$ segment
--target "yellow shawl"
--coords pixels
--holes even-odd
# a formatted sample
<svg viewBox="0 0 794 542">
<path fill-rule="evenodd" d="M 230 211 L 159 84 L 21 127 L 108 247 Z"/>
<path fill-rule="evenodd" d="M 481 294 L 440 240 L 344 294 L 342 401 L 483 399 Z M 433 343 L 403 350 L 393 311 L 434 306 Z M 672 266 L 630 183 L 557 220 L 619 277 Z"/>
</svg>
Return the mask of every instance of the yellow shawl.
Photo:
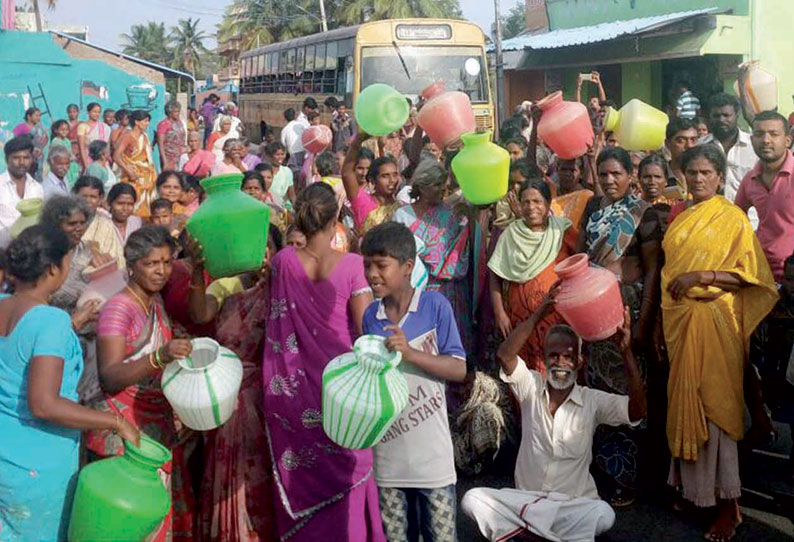
<svg viewBox="0 0 794 542">
<path fill-rule="evenodd" d="M 666 263 L 662 271 L 662 306 L 664 333 L 670 360 L 670 375 L 668 383 L 668 398 L 667 437 L 673 457 L 691 461 L 697 460 L 699 448 L 708 440 L 707 420 L 713 422 L 733 440 L 741 440 L 744 430 L 743 372 L 751 335 L 755 328 L 774 306 L 778 298 L 775 282 L 760 245 L 745 214 L 722 196 L 715 196 L 709 200 L 690 207 L 675 219 L 669 228 L 663 242 Z M 713 287 L 694 287 L 682 300 L 674 301 L 668 291 L 669 284 L 681 274 L 692 271 L 721 271 L 736 274 L 748 285 L 735 292 L 729 292 Z"/>
</svg>

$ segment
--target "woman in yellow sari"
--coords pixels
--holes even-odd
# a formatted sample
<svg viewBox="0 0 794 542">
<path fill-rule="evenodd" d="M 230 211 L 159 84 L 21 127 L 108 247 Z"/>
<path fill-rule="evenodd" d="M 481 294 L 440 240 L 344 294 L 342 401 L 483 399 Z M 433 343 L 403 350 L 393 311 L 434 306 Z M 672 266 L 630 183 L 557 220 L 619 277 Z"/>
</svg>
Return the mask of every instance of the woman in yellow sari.
<svg viewBox="0 0 794 542">
<path fill-rule="evenodd" d="M 138 194 L 135 214 L 142 218 L 148 218 L 150 214 L 150 204 L 155 198 L 155 184 L 157 175 L 152 157 L 152 148 L 147 132 L 151 119 L 148 112 L 140 110 L 131 112 L 130 119 L 131 129 L 123 135 L 114 153 L 114 162 L 122 170 L 120 181 L 132 185 Z"/>
<path fill-rule="evenodd" d="M 743 438 L 745 409 L 743 379 L 750 339 L 755 328 L 775 305 L 778 295 L 773 277 L 760 245 L 745 214 L 722 196 L 716 195 L 725 174 L 726 162 L 723 153 L 710 146 L 699 146 L 686 151 L 682 159 L 682 166 L 693 198 L 686 209 L 673 220 L 662 243 L 667 262 L 662 271 L 662 306 L 664 333 L 670 361 L 667 427 L 668 442 L 673 458 L 669 483 L 682 487 L 683 497 L 700 507 L 719 506 L 719 515 L 706 534 L 706 539 L 718 542 L 730 540 L 742 520 L 738 505 L 740 487 L 737 441 Z"/>
</svg>

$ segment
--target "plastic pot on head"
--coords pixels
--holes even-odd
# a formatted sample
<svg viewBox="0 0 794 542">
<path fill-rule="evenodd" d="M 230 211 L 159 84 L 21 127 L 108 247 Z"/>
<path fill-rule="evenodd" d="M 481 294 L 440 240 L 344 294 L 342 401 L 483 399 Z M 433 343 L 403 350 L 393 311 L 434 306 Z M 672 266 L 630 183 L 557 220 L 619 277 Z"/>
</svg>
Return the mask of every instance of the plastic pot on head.
<svg viewBox="0 0 794 542">
<path fill-rule="evenodd" d="M 559 292 L 555 299 L 555 309 L 583 340 L 590 342 L 603 340 L 613 335 L 622 324 L 624 315 L 622 297 L 617 279 L 613 273 L 601 267 L 589 266 L 589 257 L 585 254 L 577 254 L 564 260 L 555 266 L 554 271 L 562 281 Z"/>
<path fill-rule="evenodd" d="M 422 96 L 428 100 L 422 107 L 417 116 L 417 122 L 429 138 L 442 149 L 452 146 L 459 141 L 462 135 L 476 130 L 476 124 L 474 112 L 469 98 L 465 93 L 456 91 L 449 92 L 444 91 L 443 82 L 437 82 L 423 91 Z"/>
<path fill-rule="evenodd" d="M 763 111 L 769 111 L 776 110 L 778 106 L 778 88 L 776 75 L 762 68 L 759 60 L 751 60 L 739 66 L 739 78 L 743 83 L 740 87 L 738 79 L 734 85 L 735 92 L 740 98 L 743 109 L 751 118 Z"/>
<path fill-rule="evenodd" d="M 666 129 L 669 119 L 667 114 L 635 98 L 626 103 L 619 111 L 609 107 L 605 119 L 605 130 L 613 132 L 620 146 L 629 151 L 650 151 L 660 149 L 664 144 L 666 133 Z"/>
<path fill-rule="evenodd" d="M 451 167 L 466 200 L 476 205 L 486 205 L 500 200 L 507 193 L 509 177 L 510 159 L 509 153 L 503 148 L 491 142 L 491 132 L 471 132 L 461 136 L 464 146 L 452 160 Z"/>
<path fill-rule="evenodd" d="M 585 154 L 594 140 L 594 133 L 587 108 L 582 103 L 563 101 L 561 91 L 557 91 L 540 100 L 537 104 L 542 111 L 542 116 L 538 126 L 538 135 L 561 159 L 574 159 Z"/>
<path fill-rule="evenodd" d="M 331 145 L 333 137 L 331 129 L 328 126 L 320 124 L 322 125 L 311 126 L 303 131 L 301 138 L 302 144 L 305 149 L 313 154 L 317 155 L 327 150 Z"/>
<path fill-rule="evenodd" d="M 385 136 L 403 127 L 410 115 L 410 107 L 406 97 L 390 86 L 382 83 L 375 83 L 362 90 L 355 104 L 354 111 L 357 123 L 365 133 L 376 137 Z"/>
</svg>

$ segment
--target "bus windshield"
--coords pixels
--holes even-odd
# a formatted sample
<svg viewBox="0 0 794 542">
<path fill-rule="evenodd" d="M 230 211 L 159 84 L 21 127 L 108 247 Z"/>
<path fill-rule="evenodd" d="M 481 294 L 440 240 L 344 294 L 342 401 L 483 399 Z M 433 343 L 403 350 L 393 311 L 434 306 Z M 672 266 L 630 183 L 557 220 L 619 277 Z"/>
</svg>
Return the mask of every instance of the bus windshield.
<svg viewBox="0 0 794 542">
<path fill-rule="evenodd" d="M 465 92 L 473 103 L 485 103 L 489 101 L 482 49 L 478 47 L 444 46 L 416 46 L 390 45 L 386 46 L 363 47 L 361 54 L 361 90 L 374 83 L 383 83 L 388 84 L 407 96 L 416 99 L 424 89 L 439 80 L 444 81 L 446 90 Z"/>
</svg>

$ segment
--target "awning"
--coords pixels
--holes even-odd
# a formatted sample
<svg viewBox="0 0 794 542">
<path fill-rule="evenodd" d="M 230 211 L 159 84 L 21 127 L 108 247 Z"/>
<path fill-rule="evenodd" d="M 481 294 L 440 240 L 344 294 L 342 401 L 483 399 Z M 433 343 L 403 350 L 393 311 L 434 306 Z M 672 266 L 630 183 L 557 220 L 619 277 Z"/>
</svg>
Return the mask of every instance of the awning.
<svg viewBox="0 0 794 542">
<path fill-rule="evenodd" d="M 678 12 L 655 16 L 632 19 L 624 21 L 615 21 L 589 26 L 555 30 L 546 33 L 531 35 L 521 35 L 504 41 L 502 45 L 502 51 L 551 49 L 582 45 L 607 41 L 626 36 L 635 35 L 656 30 L 668 25 L 701 15 L 715 13 L 721 9 L 717 7 Z"/>
</svg>

